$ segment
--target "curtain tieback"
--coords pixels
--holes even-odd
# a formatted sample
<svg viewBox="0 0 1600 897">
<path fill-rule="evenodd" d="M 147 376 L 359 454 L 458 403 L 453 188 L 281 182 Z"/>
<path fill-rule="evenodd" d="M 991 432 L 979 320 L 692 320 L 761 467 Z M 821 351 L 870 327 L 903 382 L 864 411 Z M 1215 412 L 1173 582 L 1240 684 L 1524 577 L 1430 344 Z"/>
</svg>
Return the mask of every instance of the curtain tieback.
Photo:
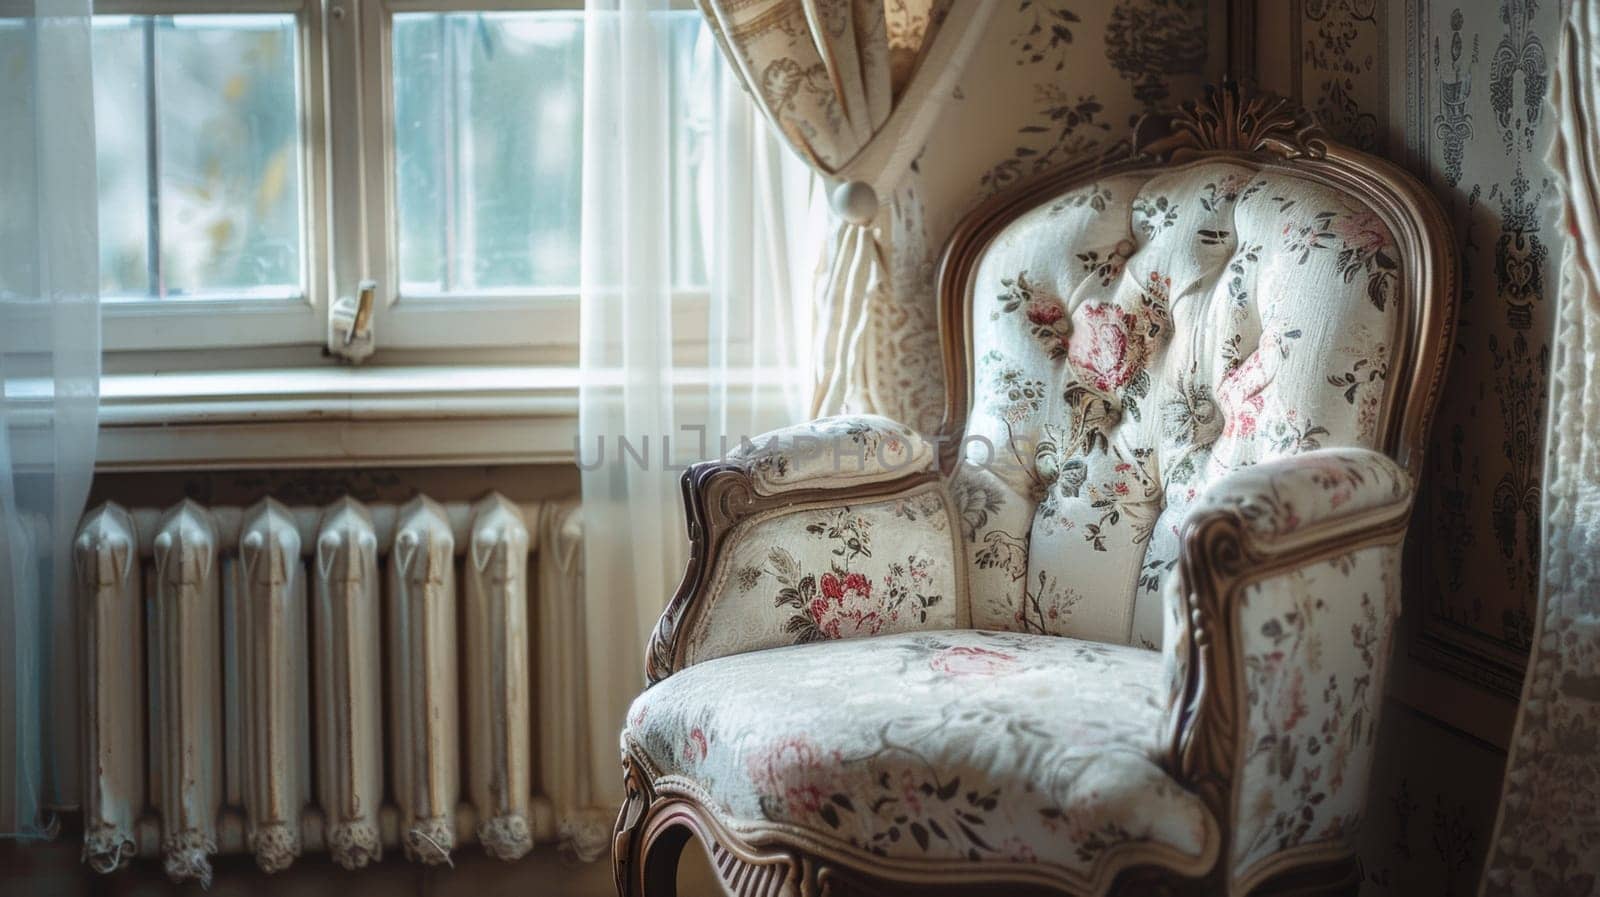
<svg viewBox="0 0 1600 897">
<path fill-rule="evenodd" d="M 838 217 L 851 224 L 864 227 L 872 224 L 876 219 L 879 209 L 878 195 L 871 185 L 861 180 L 839 182 L 830 192 L 830 206 Z"/>
</svg>

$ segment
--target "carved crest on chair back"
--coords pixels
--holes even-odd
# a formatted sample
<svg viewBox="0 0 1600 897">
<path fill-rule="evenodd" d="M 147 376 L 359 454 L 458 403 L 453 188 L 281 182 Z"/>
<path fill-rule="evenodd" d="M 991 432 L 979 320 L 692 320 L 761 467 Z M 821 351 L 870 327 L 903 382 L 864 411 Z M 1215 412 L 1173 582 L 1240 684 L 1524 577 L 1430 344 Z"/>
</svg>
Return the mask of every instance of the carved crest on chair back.
<svg viewBox="0 0 1600 897">
<path fill-rule="evenodd" d="M 1135 128 L 1135 155 L 1164 162 L 1181 162 L 1207 151 L 1272 152 L 1290 158 L 1305 156 L 1319 159 L 1326 154 L 1328 138 L 1315 118 L 1286 98 L 1270 94 L 1244 92 L 1236 82 L 1228 81 L 1218 86 L 1208 86 L 1202 99 L 1185 101 L 1174 115 L 1148 115 Z M 1163 129 L 1165 134 L 1151 133 Z"/>
</svg>

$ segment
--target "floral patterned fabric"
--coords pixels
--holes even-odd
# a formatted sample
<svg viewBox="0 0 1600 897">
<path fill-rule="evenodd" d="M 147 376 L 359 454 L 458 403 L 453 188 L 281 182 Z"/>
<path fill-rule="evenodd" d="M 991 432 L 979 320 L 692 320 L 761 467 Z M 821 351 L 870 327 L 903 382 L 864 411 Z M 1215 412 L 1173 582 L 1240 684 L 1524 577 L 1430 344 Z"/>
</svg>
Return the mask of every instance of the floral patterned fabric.
<svg viewBox="0 0 1600 897">
<path fill-rule="evenodd" d="M 754 518 L 733 533 L 701 611 L 688 634 L 688 664 L 729 654 L 791 644 L 969 625 L 969 614 L 945 489 L 935 482 L 896 498 L 872 502 L 803 508 Z"/>
<path fill-rule="evenodd" d="M 1371 547 L 1262 581 L 1245 589 L 1239 616 L 1246 693 L 1243 773 L 1235 788 L 1236 819 L 1232 863 L 1236 881 L 1245 881 L 1259 862 L 1279 851 L 1316 842 L 1341 842 L 1353 850 L 1367 792 L 1394 620 L 1400 609 L 1400 546 Z"/>
<path fill-rule="evenodd" d="M 877 0 L 830 0 L 810 5 L 778 0 L 699 0 L 704 14 L 759 105 L 798 154 L 824 173 L 836 171 L 856 155 L 884 124 L 915 70 L 918 59 L 946 16 L 952 0 L 918 0 L 888 4 Z"/>
<path fill-rule="evenodd" d="M 1071 882 L 1104 882 L 1130 859 L 1128 847 L 1178 868 L 1197 871 L 1214 857 L 1217 827 L 1197 797 L 1174 783 L 1153 760 L 1164 698 L 1157 653 L 1137 649 L 1016 633 L 942 631 L 796 647 L 728 657 L 691 667 L 650 688 L 631 708 L 622 744 L 653 767 L 657 791 L 692 793 L 721 814 L 728 825 L 745 833 L 789 827 L 876 855 L 898 858 L 1033 863 L 1055 865 Z"/>
<path fill-rule="evenodd" d="M 1206 161 L 1158 171 L 1113 176 L 1043 203 L 1011 224 L 988 248 L 978 271 L 972 299 L 974 405 L 953 490 L 967 545 L 975 625 L 1157 647 L 1163 638 L 1160 585 L 1176 564 L 1178 526 L 1216 477 L 1249 464 L 1332 446 L 1375 446 L 1400 305 L 1399 259 L 1393 238 L 1378 216 L 1343 193 L 1280 171 L 1263 171 L 1241 162 Z"/>
<path fill-rule="evenodd" d="M 884 417 L 873 415 L 844 415 L 827 417 L 765 433 L 739 445 L 727 454 L 727 460 L 744 467 L 752 478 L 758 494 L 775 494 L 794 489 L 856 485 L 885 481 L 932 470 L 936 460 L 932 444 L 906 426 Z"/>
</svg>

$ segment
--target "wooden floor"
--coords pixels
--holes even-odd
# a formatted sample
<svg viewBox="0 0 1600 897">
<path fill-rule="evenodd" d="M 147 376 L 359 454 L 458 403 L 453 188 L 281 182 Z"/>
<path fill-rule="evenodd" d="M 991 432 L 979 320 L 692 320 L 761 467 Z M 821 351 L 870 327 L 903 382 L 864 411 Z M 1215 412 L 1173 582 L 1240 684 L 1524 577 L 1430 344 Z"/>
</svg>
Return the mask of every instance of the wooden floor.
<svg viewBox="0 0 1600 897">
<path fill-rule="evenodd" d="M 209 892 L 192 883 L 174 887 L 163 877 L 158 859 L 138 860 L 129 868 L 107 877 L 92 873 L 79 863 L 79 845 L 63 842 L 25 846 L 0 841 L 0 895 L 12 897 L 174 897 L 454 897 L 614 897 L 609 859 L 587 865 L 567 860 L 551 849 L 540 848 L 517 863 L 503 863 L 483 856 L 471 847 L 456 851 L 455 868 L 428 868 L 396 858 L 354 874 L 343 870 L 324 857 L 301 858 L 287 871 L 270 876 L 259 871 L 249 857 L 221 857 L 216 863 L 216 877 Z M 679 892 L 682 897 L 714 897 L 720 893 L 703 854 L 693 843 L 684 856 Z"/>
</svg>

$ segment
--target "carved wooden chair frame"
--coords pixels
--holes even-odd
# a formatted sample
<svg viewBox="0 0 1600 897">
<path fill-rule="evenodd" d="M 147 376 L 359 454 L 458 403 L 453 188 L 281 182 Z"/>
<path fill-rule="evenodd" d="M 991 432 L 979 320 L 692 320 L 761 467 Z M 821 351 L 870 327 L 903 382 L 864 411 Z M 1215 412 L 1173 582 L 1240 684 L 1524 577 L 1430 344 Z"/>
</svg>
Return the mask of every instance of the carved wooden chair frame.
<svg viewBox="0 0 1600 897">
<path fill-rule="evenodd" d="M 1145 845 L 1131 844 L 1098 882 L 1070 881 L 1046 867 L 1017 864 L 891 861 L 780 830 L 755 836 L 731 831 L 690 795 L 656 793 L 648 758 L 624 752 L 626 800 L 616 823 L 613 848 L 616 883 L 621 897 L 672 897 L 680 852 L 692 835 L 703 842 L 725 889 L 742 897 L 793 895 L 1057 894 L 1091 892 L 1137 895 L 1227 894 L 1234 783 L 1244 758 L 1238 744 L 1244 696 L 1233 640 L 1239 595 L 1248 585 L 1283 571 L 1374 545 L 1398 545 L 1405 537 L 1409 514 L 1392 510 L 1366 522 L 1357 533 L 1309 530 L 1284 543 L 1261 544 L 1229 514 L 1188 518 L 1181 536 L 1178 575 L 1188 626 L 1178 650 L 1189 658 L 1186 684 L 1162 763 L 1176 780 L 1200 795 L 1222 833 L 1203 873 L 1187 875 L 1160 864 Z M 985 202 L 964 218 L 948 244 L 939 273 L 940 330 L 946 375 L 949 388 L 940 437 L 940 470 L 861 487 L 854 496 L 864 501 L 896 496 L 947 476 L 954 469 L 971 396 L 969 310 L 978 263 L 993 238 L 1039 201 L 1109 175 L 1210 159 L 1235 158 L 1267 170 L 1275 168 L 1353 194 L 1379 214 L 1396 239 L 1401 261 L 1399 343 L 1391 369 L 1392 388 L 1380 414 L 1381 444 L 1417 482 L 1453 335 L 1457 285 L 1455 250 L 1447 220 L 1431 194 L 1396 165 L 1328 140 L 1307 115 L 1280 97 L 1245 94 L 1228 82 L 1164 120 L 1148 118 L 1106 153 L 1034 177 Z M 647 652 L 647 678 L 652 686 L 684 666 L 684 640 L 728 534 L 742 521 L 768 510 L 838 498 L 834 489 L 759 496 L 745 471 L 731 463 L 709 462 L 690 468 L 682 482 L 692 551 L 686 575 L 654 631 Z M 1318 842 L 1278 852 L 1232 884 L 1238 894 L 1355 894 L 1360 868 L 1349 844 Z"/>
</svg>

